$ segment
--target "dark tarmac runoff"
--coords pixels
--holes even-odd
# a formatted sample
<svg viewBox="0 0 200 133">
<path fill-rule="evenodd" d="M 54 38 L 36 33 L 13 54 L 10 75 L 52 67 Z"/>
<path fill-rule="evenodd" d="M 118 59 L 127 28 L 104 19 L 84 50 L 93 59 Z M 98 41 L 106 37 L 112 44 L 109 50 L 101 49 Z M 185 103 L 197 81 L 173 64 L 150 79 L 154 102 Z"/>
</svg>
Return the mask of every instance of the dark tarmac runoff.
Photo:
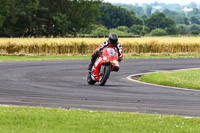
<svg viewBox="0 0 200 133">
<path fill-rule="evenodd" d="M 72 109 L 79 109 L 98 110 L 130 112 L 157 114 L 176 115 L 183 116 L 200 117 L 200 91 L 174 89 L 169 87 L 161 87 L 139 83 L 128 80 L 127 77 L 134 74 L 158 71 L 166 71 L 191 68 L 200 68 L 200 58 L 179 58 L 175 59 L 124 59 L 120 65 L 120 72 L 112 72 L 105 86 L 92 85 L 88 85 L 86 80 L 87 78 L 87 68 L 90 60 L 76 60 L 42 61 L 27 61 L 5 62 L 0 62 L 0 104 L 3 105 L 28 106 L 61 108 Z"/>
</svg>

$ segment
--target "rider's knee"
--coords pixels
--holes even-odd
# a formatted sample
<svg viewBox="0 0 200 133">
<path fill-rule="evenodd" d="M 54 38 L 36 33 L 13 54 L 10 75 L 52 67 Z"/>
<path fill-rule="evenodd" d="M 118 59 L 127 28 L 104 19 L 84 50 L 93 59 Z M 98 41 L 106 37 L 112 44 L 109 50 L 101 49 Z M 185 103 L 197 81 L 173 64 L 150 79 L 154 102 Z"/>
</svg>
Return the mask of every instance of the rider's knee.
<svg viewBox="0 0 200 133">
<path fill-rule="evenodd" d="M 114 66 L 113 71 L 114 71 L 118 72 L 119 70 L 119 66 Z"/>
</svg>

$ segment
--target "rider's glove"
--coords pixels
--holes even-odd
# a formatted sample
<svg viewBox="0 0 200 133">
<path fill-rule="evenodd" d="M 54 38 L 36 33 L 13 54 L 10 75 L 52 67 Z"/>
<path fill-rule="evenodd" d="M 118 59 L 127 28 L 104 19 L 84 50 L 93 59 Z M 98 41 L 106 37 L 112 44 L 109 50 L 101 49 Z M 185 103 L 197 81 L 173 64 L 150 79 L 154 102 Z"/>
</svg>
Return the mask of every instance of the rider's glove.
<svg viewBox="0 0 200 133">
<path fill-rule="evenodd" d="M 95 55 L 100 56 L 101 55 L 101 51 L 97 50 L 95 51 Z"/>
<path fill-rule="evenodd" d="M 118 62 L 121 62 L 122 60 L 122 58 L 120 57 L 118 57 Z"/>
</svg>

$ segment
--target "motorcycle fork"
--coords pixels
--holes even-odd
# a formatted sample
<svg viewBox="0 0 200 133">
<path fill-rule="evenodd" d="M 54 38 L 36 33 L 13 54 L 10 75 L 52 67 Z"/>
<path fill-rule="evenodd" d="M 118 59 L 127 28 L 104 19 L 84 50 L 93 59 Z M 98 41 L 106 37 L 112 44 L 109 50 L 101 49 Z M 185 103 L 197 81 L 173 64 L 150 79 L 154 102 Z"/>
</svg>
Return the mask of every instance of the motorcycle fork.
<svg viewBox="0 0 200 133">
<path fill-rule="evenodd" d="M 103 64 L 100 66 L 99 77 L 100 75 L 100 74 L 104 74 L 105 72 L 105 65 L 109 65 L 107 64 Z M 111 66 L 111 70 L 113 67 L 114 66 Z M 109 76 L 110 76 L 110 75 L 109 74 Z M 109 78 L 109 77 L 108 76 L 108 78 Z"/>
<path fill-rule="evenodd" d="M 99 75 L 103 74 L 104 72 L 105 66 L 103 64 L 100 66 L 100 70 Z"/>
</svg>

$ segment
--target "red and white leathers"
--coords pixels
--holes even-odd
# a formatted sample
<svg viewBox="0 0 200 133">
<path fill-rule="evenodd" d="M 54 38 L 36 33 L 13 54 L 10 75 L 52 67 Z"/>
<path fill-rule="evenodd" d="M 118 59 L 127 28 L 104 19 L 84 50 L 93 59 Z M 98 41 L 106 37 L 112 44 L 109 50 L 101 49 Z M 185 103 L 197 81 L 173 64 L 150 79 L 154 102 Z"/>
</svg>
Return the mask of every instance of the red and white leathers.
<svg viewBox="0 0 200 133">
<path fill-rule="evenodd" d="M 121 59 L 120 62 L 122 60 L 123 56 L 122 49 L 122 47 L 120 43 L 118 43 L 114 46 L 111 46 L 109 42 L 109 41 L 110 40 L 106 41 L 99 46 L 92 55 L 92 58 L 90 63 L 88 67 L 89 72 L 92 68 L 92 67 L 94 64 L 99 55 L 95 55 L 96 50 L 97 51 L 100 51 L 105 48 L 107 47 L 110 48 L 114 48 L 118 53 L 118 58 L 120 58 Z M 116 63 L 115 66 L 115 71 L 119 71 L 119 63 Z"/>
<path fill-rule="evenodd" d="M 120 43 L 117 43 L 116 46 L 111 46 L 109 43 L 109 41 L 106 41 L 100 45 L 95 51 L 99 50 L 100 51 L 104 48 L 108 47 L 109 48 L 115 48 L 115 49 L 118 53 L 118 57 L 123 58 L 122 47 Z M 91 55 L 93 56 L 96 54 L 94 53 Z"/>
</svg>

